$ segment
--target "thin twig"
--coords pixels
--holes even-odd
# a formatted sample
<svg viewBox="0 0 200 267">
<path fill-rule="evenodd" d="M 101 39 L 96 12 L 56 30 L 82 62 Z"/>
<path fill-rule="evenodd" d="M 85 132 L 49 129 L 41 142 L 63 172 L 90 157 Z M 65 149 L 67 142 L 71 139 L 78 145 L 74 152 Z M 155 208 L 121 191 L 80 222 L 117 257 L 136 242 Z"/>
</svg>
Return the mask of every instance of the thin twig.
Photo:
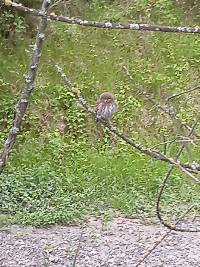
<svg viewBox="0 0 200 267">
<path fill-rule="evenodd" d="M 176 227 L 176 224 L 175 226 L 171 225 L 164 221 L 164 219 L 162 218 L 160 205 L 162 196 L 164 192 L 165 187 L 166 189 L 167 182 L 174 168 L 173 164 L 169 169 L 164 179 L 163 180 L 160 190 L 158 194 L 158 196 L 156 204 L 156 210 L 157 216 L 159 220 L 163 225 L 171 230 L 183 232 L 200 232 L 200 229 L 185 229 Z M 185 144 L 183 144 L 179 150 L 175 158 L 175 160 L 176 162 L 182 153 L 185 147 Z M 188 136 L 189 137 L 191 136 L 196 126 L 197 126 L 198 120 L 194 123 L 194 124 Z"/>
<path fill-rule="evenodd" d="M 139 144 L 125 136 L 124 134 L 117 131 L 117 129 L 110 124 L 104 121 L 105 120 L 100 120 L 101 123 L 106 127 L 113 133 L 128 144 L 142 153 L 159 160 L 167 162 L 175 166 L 191 178 L 196 182 L 199 183 L 199 180 L 190 172 L 192 172 L 196 173 L 198 169 L 197 167 L 194 171 L 194 167 L 193 167 L 188 164 L 187 165 L 187 169 L 185 168 L 183 164 L 173 159 L 168 157 L 162 153 L 158 151 L 149 149 L 150 148 L 146 148 L 140 144 Z M 80 105 L 88 112 L 92 114 L 95 118 L 96 116 L 95 111 L 91 108 L 85 99 L 81 96 L 80 91 L 75 88 L 75 87 L 69 80 L 59 65 L 53 61 L 52 61 L 54 67 L 61 76 L 64 82 L 64 83 L 68 88 L 75 96 Z"/>
<path fill-rule="evenodd" d="M 171 100 L 184 94 L 186 94 L 194 91 L 198 89 L 200 89 L 200 86 L 196 86 L 196 87 L 186 90 L 176 94 L 171 95 L 171 96 L 166 99 L 167 102 Z"/>
<path fill-rule="evenodd" d="M 58 5 L 65 0 L 59 0 L 57 1 L 53 4 L 50 6 L 49 11 L 53 9 L 54 7 Z"/>
<path fill-rule="evenodd" d="M 129 23 L 131 24 L 121 23 L 104 22 L 92 21 L 90 20 L 71 17 L 62 16 L 58 16 L 53 13 L 48 16 L 48 19 L 56 21 L 64 22 L 70 24 L 75 24 L 83 26 L 107 29 L 113 29 L 120 30 L 118 29 L 127 30 L 148 31 L 163 32 L 184 33 L 189 34 L 193 33 L 195 34 L 199 34 L 200 32 L 200 28 L 198 27 L 190 27 L 186 26 L 184 27 L 178 26 L 156 25 L 137 23 Z M 11 6 L 14 9 L 22 11 L 34 16 L 43 16 L 42 12 L 37 10 L 22 6 L 23 5 L 19 4 L 13 2 Z"/>
<path fill-rule="evenodd" d="M 171 229 L 167 231 L 161 238 L 161 239 L 156 242 L 151 249 L 150 248 L 147 252 L 139 261 L 135 266 L 135 267 L 139 267 L 152 253 L 162 242 L 172 231 Z M 176 221 L 175 225 L 177 225 L 189 212 L 195 205 L 191 205 L 193 206 L 189 207 L 187 211 Z"/>
<path fill-rule="evenodd" d="M 164 142 L 163 147 L 163 154 L 166 155 L 167 155 L 167 142 L 166 144 L 167 140 L 166 142 L 166 137 L 163 133 L 163 136 L 162 134 Z"/>
<path fill-rule="evenodd" d="M 81 227 L 81 232 L 78 239 L 78 243 L 77 247 L 75 251 L 75 255 L 73 259 L 73 261 L 71 267 L 76 267 L 76 265 L 78 257 L 80 251 L 81 245 L 83 234 L 83 227 Z M 68 262 L 65 262 L 63 267 L 69 267 L 69 266 Z"/>
<path fill-rule="evenodd" d="M 184 130 L 184 128 L 190 131 L 191 131 L 191 127 L 180 120 L 176 114 L 176 113 L 173 107 L 168 100 L 167 105 L 168 106 L 162 106 L 153 99 L 145 92 L 143 92 L 143 95 L 154 105 L 159 109 L 160 109 L 171 118 L 172 122 L 174 122 L 175 125 L 179 130 L 182 129 Z M 129 78 L 130 74 L 128 68 L 124 66 L 123 69 L 125 72 L 128 78 L 131 79 Z M 195 132 L 197 131 L 193 131 L 193 135 L 198 138 L 200 138 L 200 136 Z M 193 163 L 193 169 L 197 169 L 199 167 L 196 163 L 195 166 Z M 191 156 L 191 155 L 190 151 L 188 147 L 186 147 L 187 150 L 189 155 Z M 189 90 L 193 90 L 197 88 L 193 88 Z M 165 151 L 163 154 L 166 155 Z M 177 125 L 178 123 L 178 127 Z M 180 129 L 179 128 L 180 126 Z"/>
<path fill-rule="evenodd" d="M 133 80 L 133 78 L 128 69 L 125 65 L 121 68 L 125 71 L 125 72 L 129 80 Z"/>
<path fill-rule="evenodd" d="M 164 114 L 167 114 L 171 119 L 173 121 L 179 125 L 180 125 L 181 128 L 184 128 L 188 130 L 189 132 L 191 129 L 191 127 L 189 125 L 182 121 L 181 120 L 176 114 L 173 107 L 170 105 L 169 107 L 169 101 L 168 103 L 168 107 L 161 106 L 160 104 L 156 103 L 156 101 L 148 96 L 148 94 L 144 94 L 145 97 L 156 106 L 156 107 L 164 112 Z M 195 137 L 200 138 L 200 135 L 195 132 L 197 131 L 194 131 L 193 134 Z"/>
<path fill-rule="evenodd" d="M 185 137 L 176 137 L 175 139 L 171 140 L 170 140 L 156 144 L 149 149 L 155 149 L 156 147 L 165 145 L 175 143 L 190 143 L 194 145 L 195 145 L 194 142 L 196 142 L 200 141 L 200 139 L 189 139 Z M 182 138 L 184 139 L 181 139 Z"/>
<path fill-rule="evenodd" d="M 167 102 L 167 106 L 163 106 L 158 103 L 152 98 L 149 95 L 149 94 L 143 91 L 142 94 L 143 92 L 144 97 L 152 103 L 157 108 L 163 111 L 164 113 L 165 114 L 169 116 L 174 123 L 178 123 L 178 126 L 179 124 L 181 128 L 184 128 L 188 130 L 189 132 L 191 129 L 191 127 L 184 122 L 182 122 L 180 118 L 179 118 L 175 112 L 173 107 L 169 103 L 169 101 L 165 101 Z M 131 76 L 129 71 L 127 67 L 125 66 L 122 67 L 129 80 L 132 80 L 132 76 Z M 185 91 L 180 94 L 182 94 L 189 91 L 193 91 L 199 88 L 196 87 Z M 195 137 L 200 138 L 200 136 L 194 130 L 193 134 Z M 176 97 L 176 95 L 173 96 Z M 171 97 L 173 97 L 172 95 Z"/>
<path fill-rule="evenodd" d="M 13 124 L 7 139 L 5 142 L 2 153 L 0 155 L 0 174 L 2 173 L 3 169 L 6 165 L 10 151 L 15 143 L 17 136 L 20 132 L 22 121 L 28 106 L 30 95 L 34 88 L 34 83 L 36 76 L 42 49 L 45 37 L 45 30 L 47 26 L 47 14 L 49 6 L 50 6 L 51 0 L 44 0 L 41 9 L 41 11 L 39 11 L 42 15 L 40 22 L 36 39 L 31 60 L 29 69 L 28 74 L 26 78 L 24 89 L 16 107 L 15 111 Z"/>
<path fill-rule="evenodd" d="M 77 248 L 75 254 L 73 262 L 72 267 L 76 267 L 76 265 L 78 257 L 80 250 L 82 238 L 83 232 L 83 230 L 80 235 Z"/>
</svg>

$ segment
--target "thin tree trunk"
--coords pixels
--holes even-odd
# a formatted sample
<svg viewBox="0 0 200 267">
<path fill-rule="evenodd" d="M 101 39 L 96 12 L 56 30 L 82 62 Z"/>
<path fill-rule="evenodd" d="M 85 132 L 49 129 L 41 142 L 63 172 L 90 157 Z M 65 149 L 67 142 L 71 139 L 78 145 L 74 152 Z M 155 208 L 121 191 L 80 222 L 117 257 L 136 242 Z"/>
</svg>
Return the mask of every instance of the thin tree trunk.
<svg viewBox="0 0 200 267">
<path fill-rule="evenodd" d="M 47 26 L 47 14 L 51 1 L 52 0 L 44 0 L 42 5 L 41 12 L 44 14 L 41 17 L 37 35 L 35 44 L 33 50 L 33 52 L 28 73 L 27 77 L 26 77 L 24 89 L 16 107 L 14 117 L 13 124 L 11 129 L 5 142 L 2 153 L 0 155 L 0 174 L 2 173 L 3 169 L 6 165 L 8 158 L 12 148 L 15 143 L 17 136 L 20 132 L 22 121 L 28 106 L 31 93 L 33 91 L 34 87 L 34 83 L 36 76 L 41 55 L 43 45 L 45 37 L 45 30 Z"/>
</svg>

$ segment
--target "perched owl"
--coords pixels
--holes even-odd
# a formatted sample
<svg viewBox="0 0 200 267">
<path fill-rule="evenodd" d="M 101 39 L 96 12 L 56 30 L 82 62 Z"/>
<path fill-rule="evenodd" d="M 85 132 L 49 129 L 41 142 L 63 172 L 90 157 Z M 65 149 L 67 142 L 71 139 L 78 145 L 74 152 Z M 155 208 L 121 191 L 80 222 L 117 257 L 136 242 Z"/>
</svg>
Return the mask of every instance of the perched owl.
<svg viewBox="0 0 200 267">
<path fill-rule="evenodd" d="M 96 103 L 96 117 L 97 121 L 101 119 L 108 121 L 110 120 L 112 116 L 117 110 L 117 102 L 114 95 L 108 92 L 103 92 L 105 93 L 102 93 Z"/>
</svg>

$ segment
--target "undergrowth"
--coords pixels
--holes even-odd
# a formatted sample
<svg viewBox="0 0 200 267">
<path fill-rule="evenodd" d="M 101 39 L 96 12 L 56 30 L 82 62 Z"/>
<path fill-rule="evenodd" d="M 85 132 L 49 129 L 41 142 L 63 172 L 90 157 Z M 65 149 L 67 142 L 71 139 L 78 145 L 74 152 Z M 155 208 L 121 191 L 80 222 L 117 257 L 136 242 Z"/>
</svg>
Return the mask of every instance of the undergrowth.
<svg viewBox="0 0 200 267">
<path fill-rule="evenodd" d="M 131 217 L 136 216 L 148 217 L 155 215 L 155 203 L 156 195 L 166 169 L 166 165 L 154 161 L 134 152 L 123 148 L 113 148 L 109 147 L 105 148 L 92 148 L 83 143 L 66 143 L 64 139 L 56 135 L 52 135 L 50 141 L 42 145 L 34 140 L 19 146 L 20 155 L 16 152 L 11 161 L 7 170 L 1 177 L 0 190 L 1 200 L 0 209 L 5 222 L 40 225 L 41 224 L 66 223 L 75 223 L 89 215 L 94 215 L 106 219 L 121 213 Z M 166 193 L 164 207 L 165 212 L 171 212 L 173 215 L 179 213 L 191 203 L 199 203 L 199 189 L 191 182 L 181 177 L 180 173 L 175 173 L 170 180 Z M 73 144 L 73 149 L 69 146 Z"/>
</svg>

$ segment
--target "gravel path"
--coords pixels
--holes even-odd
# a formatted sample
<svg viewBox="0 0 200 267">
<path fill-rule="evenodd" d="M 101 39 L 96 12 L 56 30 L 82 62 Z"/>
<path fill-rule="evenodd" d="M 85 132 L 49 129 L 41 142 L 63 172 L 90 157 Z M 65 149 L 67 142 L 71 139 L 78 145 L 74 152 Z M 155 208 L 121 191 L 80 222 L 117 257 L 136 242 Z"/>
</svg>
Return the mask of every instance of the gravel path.
<svg viewBox="0 0 200 267">
<path fill-rule="evenodd" d="M 163 227 L 153 224 L 145 224 L 139 220 L 133 219 L 117 218 L 105 226 L 98 220 L 91 218 L 82 226 L 57 226 L 41 229 L 30 227 L 23 227 L 13 226 L 0 230 L 0 267 L 71 267 L 78 246 L 79 250 L 77 258 L 77 267 L 101 267 L 99 266 L 110 267 L 118 266 L 127 267 L 134 267 L 138 261 L 145 253 L 166 231 Z M 175 266 L 194 267 L 200 267 L 200 233 L 177 233 L 173 232 L 167 237 L 141 266 L 153 267 L 162 266 L 171 267 Z"/>
</svg>

